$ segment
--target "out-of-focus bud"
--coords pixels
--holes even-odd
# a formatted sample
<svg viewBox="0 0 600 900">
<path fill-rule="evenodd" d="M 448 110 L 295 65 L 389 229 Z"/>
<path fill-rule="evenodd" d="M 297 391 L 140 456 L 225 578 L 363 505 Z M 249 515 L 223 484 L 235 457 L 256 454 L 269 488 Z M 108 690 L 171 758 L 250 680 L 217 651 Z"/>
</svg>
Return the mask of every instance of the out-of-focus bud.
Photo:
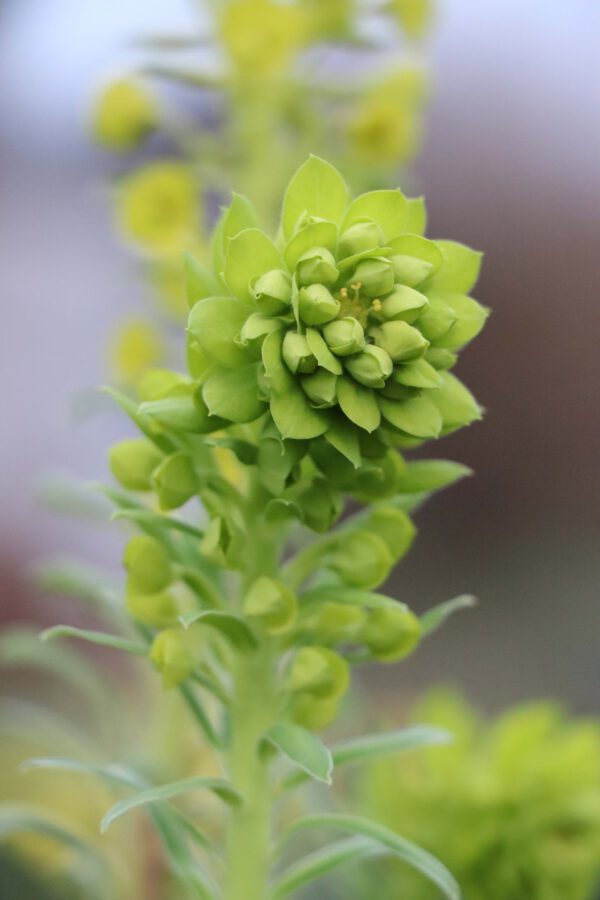
<svg viewBox="0 0 600 900">
<path fill-rule="evenodd" d="M 367 345 L 361 353 L 346 359 L 345 367 L 355 380 L 368 387 L 377 388 L 382 388 L 393 371 L 393 364 L 388 352 L 377 345 Z"/>
<path fill-rule="evenodd" d="M 149 491 L 152 487 L 152 474 L 162 461 L 162 455 L 150 441 L 141 438 L 139 439 L 128 439 L 120 442 L 112 447 L 109 452 L 109 465 L 112 473 L 122 486 L 132 491 Z"/>
<path fill-rule="evenodd" d="M 163 590 L 155 593 L 139 593 L 129 579 L 125 596 L 125 605 L 129 614 L 138 621 L 154 628 L 164 628 L 176 623 L 179 610 L 175 598 L 168 592 Z"/>
<path fill-rule="evenodd" d="M 336 401 L 336 388 L 337 376 L 323 369 L 319 369 L 313 374 L 309 375 L 302 379 L 301 384 L 302 388 L 313 404 L 318 408 L 326 408 L 335 405 Z"/>
<path fill-rule="evenodd" d="M 398 604 L 397 608 L 388 607 L 372 609 L 360 634 L 360 638 L 369 649 L 374 657 L 381 661 L 393 662 L 406 657 L 418 646 L 421 636 L 421 626 L 418 618 L 404 605 Z"/>
<path fill-rule="evenodd" d="M 379 586 L 388 576 L 393 564 L 393 560 L 386 543 L 378 536 L 366 530 L 361 529 L 343 536 L 340 540 L 339 546 L 331 556 L 328 563 L 329 567 L 348 585 L 370 589 Z"/>
<path fill-rule="evenodd" d="M 299 315 L 303 322 L 310 326 L 326 324 L 336 317 L 340 309 L 340 303 L 323 284 L 312 284 L 301 289 L 298 295 L 298 307 Z"/>
<path fill-rule="evenodd" d="M 382 246 L 383 240 L 383 234 L 379 225 L 371 219 L 364 219 L 355 223 L 345 230 L 339 238 L 338 251 L 340 258 L 343 258 L 372 249 Z"/>
<path fill-rule="evenodd" d="M 296 332 L 288 331 L 285 335 L 282 347 L 282 356 L 289 370 L 293 373 L 304 373 L 309 374 L 314 372 L 317 367 L 317 360 L 310 349 L 306 337 Z"/>
<path fill-rule="evenodd" d="M 177 452 L 165 458 L 158 468 L 154 471 L 152 479 L 159 500 L 160 508 L 166 511 L 180 507 L 195 495 L 198 489 L 198 480 L 191 457 L 183 452 Z"/>
<path fill-rule="evenodd" d="M 364 349 L 365 345 L 365 340 L 364 331 L 359 321 L 352 316 L 348 316 L 343 318 L 335 320 L 325 325 L 322 332 L 326 342 L 332 352 L 338 356 L 348 356 L 352 354 L 357 353 Z"/>
<path fill-rule="evenodd" d="M 292 623 L 296 617 L 297 605 L 296 597 L 290 589 L 280 581 L 262 576 L 254 582 L 245 598 L 243 607 L 245 615 L 257 621 L 270 633 L 276 633 L 286 630 Z"/>
<path fill-rule="evenodd" d="M 385 350 L 394 362 L 403 362 L 415 359 L 423 355 L 429 346 L 429 341 L 425 339 L 421 331 L 402 320 L 384 322 L 381 326 L 371 329 L 369 333 L 379 347 Z"/>
<path fill-rule="evenodd" d="M 161 591 L 171 583 L 173 577 L 169 557 L 162 543 L 156 539 L 147 535 L 137 535 L 129 541 L 125 548 L 123 559 L 124 566 L 128 573 L 130 586 L 140 593 L 155 593 Z"/>
<path fill-rule="evenodd" d="M 275 269 L 267 272 L 256 280 L 250 290 L 259 311 L 268 316 L 277 315 L 283 312 L 290 306 L 292 293 L 291 277 L 286 271 Z"/>
<path fill-rule="evenodd" d="M 418 318 L 428 305 L 427 297 L 423 294 L 405 285 L 395 285 L 393 291 L 381 301 L 382 304 L 380 314 L 384 320 L 402 320 L 412 324 Z"/>
<path fill-rule="evenodd" d="M 442 377 L 442 384 L 440 388 L 430 393 L 431 399 L 441 414 L 442 420 L 442 434 L 447 434 L 481 419 L 483 410 L 473 395 L 460 380 L 450 373 L 445 373 Z"/>
<path fill-rule="evenodd" d="M 288 676 L 288 685 L 291 691 L 307 692 L 321 699 L 336 699 L 344 695 L 349 685 L 350 677 L 349 665 L 346 660 L 337 653 L 329 648 L 320 646 L 306 646 L 299 649 L 294 658 Z"/>
<path fill-rule="evenodd" d="M 434 347 L 430 347 L 427 351 L 424 358 L 434 368 L 439 371 L 450 369 L 457 363 L 458 356 L 455 352 L 442 348 Z"/>
<path fill-rule="evenodd" d="M 394 288 L 394 270 L 389 260 L 382 258 L 368 258 L 360 261 L 357 266 L 352 277 L 352 284 L 360 284 L 360 292 L 369 298 L 379 298 L 389 293 Z"/>
<path fill-rule="evenodd" d="M 320 699 L 309 693 L 301 693 L 294 697 L 292 705 L 292 717 L 295 723 L 312 731 L 321 731 L 331 724 L 337 716 L 340 699 Z"/>
<path fill-rule="evenodd" d="M 94 136 L 98 143 L 109 150 L 125 152 L 134 149 L 157 125 L 157 111 L 155 102 L 148 92 L 133 79 L 119 79 L 106 87 L 97 99 L 93 112 L 92 127 Z"/>
<path fill-rule="evenodd" d="M 331 286 L 337 281 L 339 274 L 333 254 L 327 249 L 323 247 L 314 247 L 304 253 L 298 261 L 296 271 L 297 282 L 301 287 L 317 283 L 327 286 Z"/>
<path fill-rule="evenodd" d="M 325 479 L 314 479 L 311 485 L 296 498 L 302 509 L 306 526 L 319 533 L 324 533 L 330 529 L 341 514 L 343 507 L 343 499 L 340 493 L 332 488 Z"/>
<path fill-rule="evenodd" d="M 190 676 L 200 663 L 202 655 L 203 643 L 201 629 L 192 627 L 188 629 L 178 628 L 169 629 L 159 633 L 155 638 L 150 651 L 150 659 L 161 673 L 164 688 L 170 688 L 177 687 Z"/>
<path fill-rule="evenodd" d="M 424 336 L 430 341 L 435 341 L 447 334 L 457 320 L 457 316 L 452 307 L 440 297 L 433 295 L 429 295 L 429 306 L 424 311 L 419 318 L 418 323 L 419 328 Z"/>
<path fill-rule="evenodd" d="M 315 608 L 302 622 L 302 627 L 324 644 L 341 643 L 354 640 L 358 632 L 365 621 L 366 615 L 365 610 L 358 606 L 341 603 L 327 601 L 315 604 Z"/>
</svg>

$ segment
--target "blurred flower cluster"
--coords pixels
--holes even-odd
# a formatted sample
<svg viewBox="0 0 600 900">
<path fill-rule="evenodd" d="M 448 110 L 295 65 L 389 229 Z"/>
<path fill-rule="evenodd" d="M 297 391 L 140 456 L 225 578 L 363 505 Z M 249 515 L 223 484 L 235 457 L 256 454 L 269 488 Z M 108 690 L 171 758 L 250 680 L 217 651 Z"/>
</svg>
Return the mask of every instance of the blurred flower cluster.
<svg viewBox="0 0 600 900">
<path fill-rule="evenodd" d="M 570 720 L 559 707 L 550 703 L 531 703 L 511 709 L 492 722 L 484 720 L 456 693 L 441 690 L 427 697 L 414 712 L 416 719 L 441 726 L 453 734 L 452 744 L 372 765 L 361 785 L 362 806 L 368 814 L 418 842 L 445 862 L 456 876 L 467 900 L 595 900 L 600 875 L 600 724 L 594 720 Z M 377 873 L 380 900 L 433 900 L 438 895 L 426 881 L 398 863 L 379 863 Z"/>
<path fill-rule="evenodd" d="M 139 38 L 140 62 L 100 90 L 93 109 L 92 128 L 96 141 L 106 149 L 131 158 L 126 170 L 118 175 L 114 191 L 115 214 L 120 234 L 137 257 L 163 312 L 180 319 L 183 314 L 181 252 L 185 248 L 206 259 L 214 213 L 234 185 L 251 196 L 268 227 L 273 227 L 283 186 L 307 152 L 317 150 L 342 165 L 353 186 L 359 189 L 389 183 L 414 157 L 419 147 L 428 86 L 422 46 L 433 20 L 432 0 L 399 0 L 372 3 L 361 0 L 225 0 L 220 4 L 199 3 L 197 33 Z M 116 333 L 111 358 L 113 375 L 126 385 L 166 354 L 164 343 L 150 333 L 151 309 L 140 316 L 125 319 Z"/>
</svg>

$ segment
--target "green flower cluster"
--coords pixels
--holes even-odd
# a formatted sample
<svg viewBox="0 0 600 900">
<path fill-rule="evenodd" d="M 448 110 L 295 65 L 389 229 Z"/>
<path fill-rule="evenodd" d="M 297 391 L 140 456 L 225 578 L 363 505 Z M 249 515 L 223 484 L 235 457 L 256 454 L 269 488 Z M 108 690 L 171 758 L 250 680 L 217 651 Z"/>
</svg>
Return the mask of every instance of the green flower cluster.
<svg viewBox="0 0 600 900">
<path fill-rule="evenodd" d="M 466 900 L 594 900 L 600 879 L 600 727 L 596 721 L 571 721 L 550 703 L 531 703 L 509 711 L 491 723 L 484 722 L 458 695 L 444 691 L 432 695 L 417 710 L 418 719 L 446 728 L 453 736 L 452 744 L 371 766 L 363 783 L 363 810 L 408 837 L 418 841 L 448 865 L 461 885 Z M 434 900 L 438 894 L 423 878 L 391 863 L 378 869 L 378 896 L 383 900 Z"/>
<path fill-rule="evenodd" d="M 222 220 L 216 236 L 215 272 L 210 274 L 191 261 L 193 306 L 188 325 L 192 374 L 203 380 L 198 399 L 208 415 L 228 423 L 254 422 L 267 411 L 281 438 L 299 441 L 322 439 L 358 468 L 363 456 L 380 458 L 390 446 L 411 446 L 454 430 L 481 417 L 480 407 L 466 388 L 448 371 L 457 361 L 457 351 L 479 333 L 488 312 L 467 294 L 477 279 L 481 255 L 457 243 L 429 240 L 422 235 L 426 219 L 422 200 L 408 201 L 399 190 L 375 191 L 350 200 L 345 182 L 332 166 L 312 156 L 293 177 L 285 195 L 279 239 L 275 243 L 257 227 L 252 209 L 239 198 Z M 319 467 L 321 451 L 313 455 Z"/>
</svg>

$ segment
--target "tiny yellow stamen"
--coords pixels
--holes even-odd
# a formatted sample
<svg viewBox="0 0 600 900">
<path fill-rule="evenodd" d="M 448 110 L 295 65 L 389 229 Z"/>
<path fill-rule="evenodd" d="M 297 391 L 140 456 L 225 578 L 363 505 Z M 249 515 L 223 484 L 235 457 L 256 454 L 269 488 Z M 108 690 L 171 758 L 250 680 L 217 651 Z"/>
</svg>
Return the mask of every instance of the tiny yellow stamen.
<svg viewBox="0 0 600 900">
<path fill-rule="evenodd" d="M 341 288 L 339 293 L 341 298 L 347 298 L 348 294 L 348 292 L 347 288 L 343 287 L 344 288 Z"/>
<path fill-rule="evenodd" d="M 382 308 L 382 303 L 380 299 L 375 297 L 372 301 L 372 307 L 375 312 L 380 312 Z"/>
</svg>

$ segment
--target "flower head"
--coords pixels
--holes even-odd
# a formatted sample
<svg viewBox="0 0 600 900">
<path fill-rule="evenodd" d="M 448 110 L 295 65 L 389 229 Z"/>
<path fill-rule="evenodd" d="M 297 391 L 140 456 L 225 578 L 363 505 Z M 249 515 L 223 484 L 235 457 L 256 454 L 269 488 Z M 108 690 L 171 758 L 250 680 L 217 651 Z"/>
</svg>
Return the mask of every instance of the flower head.
<svg viewBox="0 0 600 900">
<path fill-rule="evenodd" d="M 201 360 L 195 371 L 201 382 L 200 393 L 211 416 L 230 423 L 247 423 L 262 417 L 273 422 L 281 439 L 313 442 L 322 437 L 356 466 L 371 435 L 371 454 L 382 456 L 391 445 L 409 445 L 447 433 L 480 417 L 480 408 L 466 388 L 448 370 L 456 360 L 456 353 L 482 329 L 488 312 L 467 294 L 477 279 L 481 255 L 460 244 L 423 237 L 424 208 L 421 200 L 407 200 L 399 190 L 373 191 L 351 199 L 342 177 L 330 164 L 311 156 L 291 180 L 285 195 L 279 239 L 274 241 L 260 228 L 248 202 L 237 196 L 218 226 L 215 241 L 215 273 L 200 277 L 197 263 L 188 329 L 191 355 Z"/>
</svg>

